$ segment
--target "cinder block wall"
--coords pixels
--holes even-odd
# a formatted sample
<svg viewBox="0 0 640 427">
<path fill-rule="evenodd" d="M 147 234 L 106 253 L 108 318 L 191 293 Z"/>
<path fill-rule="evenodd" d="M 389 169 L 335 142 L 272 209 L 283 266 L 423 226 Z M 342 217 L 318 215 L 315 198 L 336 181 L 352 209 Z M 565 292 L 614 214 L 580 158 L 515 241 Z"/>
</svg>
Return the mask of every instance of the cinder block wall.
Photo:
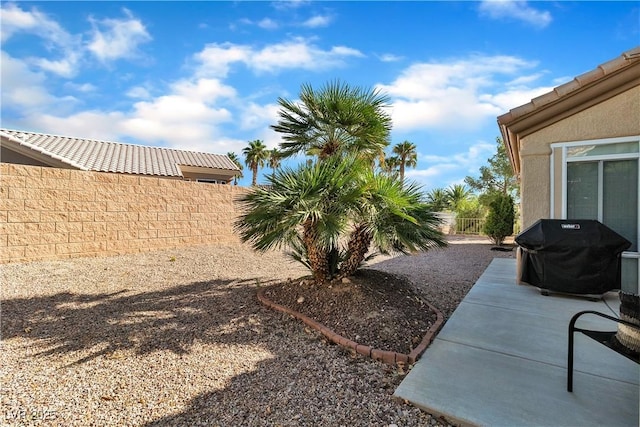
<svg viewBox="0 0 640 427">
<path fill-rule="evenodd" d="M 103 256 L 206 244 L 240 244 L 232 225 L 239 211 L 234 201 L 246 188 L 131 175 L 102 173 L 0 163 L 0 263 L 15 262 L 88 256 Z"/>
</svg>

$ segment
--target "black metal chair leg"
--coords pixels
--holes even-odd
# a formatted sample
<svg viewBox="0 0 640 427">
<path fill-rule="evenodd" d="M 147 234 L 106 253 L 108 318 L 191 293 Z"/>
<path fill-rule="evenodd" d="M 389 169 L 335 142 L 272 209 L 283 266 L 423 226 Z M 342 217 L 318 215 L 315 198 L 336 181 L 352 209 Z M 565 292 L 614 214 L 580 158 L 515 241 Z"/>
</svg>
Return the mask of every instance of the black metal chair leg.
<svg viewBox="0 0 640 427">
<path fill-rule="evenodd" d="M 573 375 L 574 353 L 574 340 L 575 324 L 578 317 L 585 313 L 581 312 L 573 316 L 569 324 L 568 333 L 568 362 L 567 367 L 568 371 L 567 376 L 567 391 L 572 393 L 573 389 Z"/>
<path fill-rule="evenodd" d="M 578 328 L 575 325 L 579 317 L 585 314 L 591 314 L 622 324 L 638 329 L 640 328 L 636 324 L 595 311 L 589 310 L 576 313 L 570 320 L 568 330 L 568 335 L 567 388 L 568 393 L 573 391 L 574 352 L 574 336 L 575 332 L 580 332 L 597 341 L 608 346 L 606 343 L 611 336 L 615 335 L 615 332 L 601 332 Z M 621 352 L 617 349 L 613 350 L 638 363 L 640 363 L 637 355 L 633 356 Z"/>
</svg>

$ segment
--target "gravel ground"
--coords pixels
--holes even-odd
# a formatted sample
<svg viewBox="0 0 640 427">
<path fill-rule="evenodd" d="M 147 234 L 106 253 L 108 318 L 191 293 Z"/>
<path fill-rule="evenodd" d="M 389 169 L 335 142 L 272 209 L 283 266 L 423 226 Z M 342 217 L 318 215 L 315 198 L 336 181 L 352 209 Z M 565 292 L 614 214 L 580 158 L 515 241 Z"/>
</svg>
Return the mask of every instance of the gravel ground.
<svg viewBox="0 0 640 427">
<path fill-rule="evenodd" d="M 296 320 L 262 307 L 255 298 L 256 287 L 308 274 L 300 265 L 291 263 L 279 253 L 256 254 L 243 247 L 216 247 L 212 246 L 103 258 L 83 258 L 61 261 L 1 265 L 1 286 L 0 421 L 2 425 L 118 426 L 213 425 L 233 426 L 292 425 L 407 426 L 448 424 L 391 397 L 405 373 L 330 344 Z M 514 253 L 490 251 L 491 244 L 473 239 L 455 239 L 448 248 L 412 256 L 378 259 L 371 267 L 408 276 L 447 317 L 494 257 L 513 257 Z"/>
</svg>

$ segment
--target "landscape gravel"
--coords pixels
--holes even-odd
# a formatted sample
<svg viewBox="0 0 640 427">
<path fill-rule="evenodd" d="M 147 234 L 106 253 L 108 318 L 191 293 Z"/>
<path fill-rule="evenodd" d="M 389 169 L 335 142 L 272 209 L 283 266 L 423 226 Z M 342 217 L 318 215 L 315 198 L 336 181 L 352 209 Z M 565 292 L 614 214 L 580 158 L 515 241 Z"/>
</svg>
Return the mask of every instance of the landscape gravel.
<svg viewBox="0 0 640 427">
<path fill-rule="evenodd" d="M 92 426 L 307 426 L 447 426 L 447 422 L 391 397 L 394 391 L 406 372 L 360 356 L 329 343 L 297 320 L 263 307 L 256 299 L 257 287 L 307 275 L 307 271 L 278 252 L 258 254 L 243 246 L 206 246 L 119 256 L 1 265 L 0 418 L 1 425 Z M 378 257 L 369 267 L 407 276 L 448 317 L 494 257 L 514 257 L 513 252 L 492 251 L 488 240 L 452 238 L 450 247 L 410 256 Z"/>
</svg>

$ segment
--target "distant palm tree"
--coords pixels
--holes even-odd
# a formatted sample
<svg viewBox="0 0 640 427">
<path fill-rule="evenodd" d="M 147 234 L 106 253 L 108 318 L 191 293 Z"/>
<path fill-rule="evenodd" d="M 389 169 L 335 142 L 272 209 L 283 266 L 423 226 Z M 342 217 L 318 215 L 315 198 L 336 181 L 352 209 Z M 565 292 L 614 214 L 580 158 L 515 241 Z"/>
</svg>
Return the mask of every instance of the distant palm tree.
<svg viewBox="0 0 640 427">
<path fill-rule="evenodd" d="M 449 206 L 453 211 L 457 212 L 459 207 L 462 202 L 468 200 L 472 193 L 465 185 L 461 184 L 456 184 L 450 186 L 446 191 Z"/>
<path fill-rule="evenodd" d="M 443 211 L 449 207 L 449 199 L 446 190 L 439 188 L 435 188 L 428 192 L 426 196 L 427 203 L 432 211 L 437 212 Z"/>
<path fill-rule="evenodd" d="M 265 144 L 260 140 L 249 141 L 249 145 L 242 150 L 245 157 L 245 163 L 252 172 L 252 186 L 256 186 L 257 182 L 258 168 L 264 167 L 265 163 L 269 157 L 269 153 Z"/>
<path fill-rule="evenodd" d="M 399 159 L 399 165 L 400 181 L 404 182 L 405 171 L 405 167 L 415 167 L 417 164 L 417 149 L 416 145 L 410 142 L 405 140 L 404 142 L 396 144 L 393 148 L 393 153 L 396 154 Z"/>
<path fill-rule="evenodd" d="M 400 164 L 400 158 L 396 156 L 389 156 L 384 159 L 384 161 L 382 169 L 383 171 L 390 175 L 394 175 L 398 173 Z"/>
<path fill-rule="evenodd" d="M 227 152 L 227 157 L 238 167 L 240 171 L 239 174 L 234 177 L 234 185 L 238 185 L 238 180 L 239 178 L 243 178 L 243 174 L 242 172 L 244 168 L 238 157 L 236 153 L 232 152 Z"/>
<path fill-rule="evenodd" d="M 278 123 L 270 127 L 277 132 L 283 134 L 283 142 L 279 145 L 284 158 L 302 153 L 316 157 L 322 161 L 332 156 L 344 156 L 348 154 L 354 154 L 373 163 L 374 159 L 380 158 L 388 144 L 391 127 L 391 117 L 387 110 L 389 98 L 377 90 L 371 90 L 350 86 L 339 81 L 333 81 L 316 92 L 310 85 L 302 85 L 298 103 L 281 98 L 277 99 L 280 106 Z"/>
<path fill-rule="evenodd" d="M 279 168 L 281 163 L 282 157 L 282 153 L 276 147 L 268 152 L 269 156 L 268 159 L 268 163 L 269 167 L 273 169 L 274 172 Z"/>
</svg>

